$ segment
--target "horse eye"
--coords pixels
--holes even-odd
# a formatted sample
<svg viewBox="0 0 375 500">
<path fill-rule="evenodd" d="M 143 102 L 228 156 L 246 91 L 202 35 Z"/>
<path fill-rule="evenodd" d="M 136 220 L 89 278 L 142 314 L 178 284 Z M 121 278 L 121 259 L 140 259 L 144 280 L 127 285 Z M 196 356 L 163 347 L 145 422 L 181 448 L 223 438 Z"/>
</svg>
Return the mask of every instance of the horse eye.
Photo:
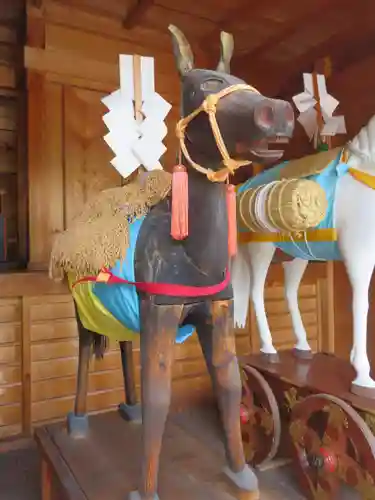
<svg viewBox="0 0 375 500">
<path fill-rule="evenodd" d="M 201 90 L 206 91 L 212 92 L 217 91 L 220 86 L 221 86 L 223 82 L 221 80 L 217 79 L 212 79 L 206 81 L 201 84 Z"/>
</svg>

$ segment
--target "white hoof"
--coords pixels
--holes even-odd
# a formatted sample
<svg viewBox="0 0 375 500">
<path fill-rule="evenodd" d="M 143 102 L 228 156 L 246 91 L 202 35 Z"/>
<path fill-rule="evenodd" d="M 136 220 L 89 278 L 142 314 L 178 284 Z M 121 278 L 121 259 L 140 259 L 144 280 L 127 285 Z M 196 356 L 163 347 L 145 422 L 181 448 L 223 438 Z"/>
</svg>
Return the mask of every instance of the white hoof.
<svg viewBox="0 0 375 500">
<path fill-rule="evenodd" d="M 252 469 L 246 464 L 242 471 L 236 473 L 231 470 L 228 466 L 224 467 L 223 471 L 232 482 L 241 490 L 253 492 L 258 492 L 258 481 L 257 477 Z"/>
<path fill-rule="evenodd" d="M 260 352 L 264 354 L 277 354 L 277 350 L 275 349 L 273 345 L 264 345 L 260 348 Z"/>
<path fill-rule="evenodd" d="M 375 390 L 375 382 L 369 375 L 363 376 L 358 375 L 351 384 L 361 387 L 369 388 L 373 389 L 374 388 Z"/>
<path fill-rule="evenodd" d="M 295 345 L 295 349 L 301 351 L 311 351 L 311 348 L 307 341 L 300 341 Z"/>
</svg>

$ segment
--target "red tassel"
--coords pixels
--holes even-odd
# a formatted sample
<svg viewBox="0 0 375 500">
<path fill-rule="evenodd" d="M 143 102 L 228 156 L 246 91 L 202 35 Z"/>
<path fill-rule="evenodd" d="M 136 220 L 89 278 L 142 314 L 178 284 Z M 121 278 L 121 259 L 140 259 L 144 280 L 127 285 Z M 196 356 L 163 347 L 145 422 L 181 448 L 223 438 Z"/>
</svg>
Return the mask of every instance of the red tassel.
<svg viewBox="0 0 375 500">
<path fill-rule="evenodd" d="M 229 257 L 235 256 L 237 252 L 237 231 L 236 208 L 236 194 L 234 185 L 228 184 L 227 187 L 226 197 L 227 205 L 228 229 L 228 251 Z"/>
<path fill-rule="evenodd" d="M 186 167 L 181 164 L 174 166 L 172 178 L 172 203 L 171 226 L 171 236 L 176 240 L 184 240 L 188 235 L 188 176 Z"/>
</svg>

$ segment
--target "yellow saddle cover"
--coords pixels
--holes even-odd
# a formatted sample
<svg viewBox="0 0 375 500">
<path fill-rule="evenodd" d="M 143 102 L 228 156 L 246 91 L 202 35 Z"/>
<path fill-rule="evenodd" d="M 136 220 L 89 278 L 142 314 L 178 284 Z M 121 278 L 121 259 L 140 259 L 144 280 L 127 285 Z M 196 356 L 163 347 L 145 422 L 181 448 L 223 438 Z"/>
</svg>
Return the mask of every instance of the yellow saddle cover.
<svg viewBox="0 0 375 500">
<path fill-rule="evenodd" d="M 341 148 L 340 147 L 321 152 L 290 161 L 281 168 L 279 174 L 279 179 L 303 178 L 321 173 L 337 156 Z"/>
</svg>

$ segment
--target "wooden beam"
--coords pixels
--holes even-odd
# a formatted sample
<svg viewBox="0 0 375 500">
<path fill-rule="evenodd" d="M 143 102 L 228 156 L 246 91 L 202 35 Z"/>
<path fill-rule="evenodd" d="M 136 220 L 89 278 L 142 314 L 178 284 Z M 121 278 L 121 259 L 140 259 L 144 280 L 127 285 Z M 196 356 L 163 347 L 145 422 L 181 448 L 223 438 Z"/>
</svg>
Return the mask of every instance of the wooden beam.
<svg viewBox="0 0 375 500">
<path fill-rule="evenodd" d="M 358 37 L 357 35 L 354 39 L 347 39 L 346 43 L 339 45 L 335 44 L 335 50 L 320 50 L 319 58 L 329 56 L 331 60 L 333 71 L 335 76 L 346 69 L 375 54 L 375 32 L 373 31 L 363 33 Z M 314 62 L 310 56 L 308 60 L 298 71 L 294 73 L 283 83 L 278 92 L 278 96 L 283 96 L 284 98 L 291 97 L 298 92 L 302 84 L 302 72 L 310 72 L 313 70 Z"/>
<path fill-rule="evenodd" d="M 317 23 L 325 8 L 332 8 L 336 4 L 342 4 L 343 0 L 321 0 L 306 4 L 305 10 L 298 16 L 291 19 L 282 27 L 281 31 L 272 36 L 263 44 L 255 49 L 242 54 L 241 57 L 245 58 L 246 56 L 250 60 L 257 59 L 258 61 L 261 57 L 288 38 L 297 33 L 304 25 L 312 23 Z"/>
<path fill-rule="evenodd" d="M 232 65 L 234 72 L 246 80 L 251 73 L 262 72 L 266 67 L 269 78 L 273 77 L 272 87 L 273 91 L 277 93 L 284 94 L 289 86 L 297 80 L 300 82 L 302 71 L 312 71 L 316 60 L 329 55 L 335 54 L 341 51 L 345 54 L 346 47 L 350 47 L 355 41 L 361 33 L 373 33 L 373 27 L 370 23 L 375 13 L 375 5 L 371 2 L 365 0 L 361 9 L 357 9 L 353 12 L 347 8 L 341 11 L 340 17 L 335 21 L 340 24 L 341 19 L 342 29 L 336 32 L 325 41 L 320 44 L 316 45 L 296 58 L 284 63 L 267 60 L 265 52 L 259 54 L 255 52 L 246 56 L 234 57 Z M 344 7 L 347 7 L 349 0 L 343 0 Z M 330 12 L 330 17 L 332 17 L 335 11 Z"/>
<path fill-rule="evenodd" d="M 324 42 L 308 50 L 298 57 L 285 64 L 278 63 L 261 58 L 238 57 L 233 59 L 233 73 L 250 82 L 253 76 L 262 75 L 260 78 L 265 81 L 267 93 L 285 98 L 293 96 L 301 87 L 302 72 L 313 72 L 315 61 L 329 55 L 333 61 L 342 61 L 338 64 L 345 65 L 350 57 L 353 61 L 363 57 L 364 52 L 370 53 L 373 49 L 373 39 L 375 35 L 370 21 L 373 17 L 369 12 L 363 11 L 353 19 L 352 24 L 344 30 L 334 34 Z M 355 38 L 352 33 L 356 33 Z"/>
<path fill-rule="evenodd" d="M 147 11 L 152 5 L 154 2 L 154 0 L 135 0 L 135 2 L 129 9 L 123 22 L 123 27 L 126 29 L 131 29 L 135 27 L 141 23 L 142 19 Z"/>
<path fill-rule="evenodd" d="M 226 10 L 223 16 L 215 29 L 207 35 L 200 39 L 200 45 L 205 50 L 219 54 L 220 50 L 220 46 L 219 44 L 221 31 L 226 31 L 232 33 L 235 29 L 236 20 L 241 16 L 251 15 L 251 19 L 262 11 L 264 7 L 262 2 L 257 2 L 255 5 L 247 0 L 242 0 L 240 4 L 235 3 L 233 7 Z M 268 4 L 278 3 L 280 0 L 269 0 Z M 249 23 L 249 29 L 251 29 L 251 21 Z M 212 46 L 214 50 L 211 50 Z"/>
</svg>

